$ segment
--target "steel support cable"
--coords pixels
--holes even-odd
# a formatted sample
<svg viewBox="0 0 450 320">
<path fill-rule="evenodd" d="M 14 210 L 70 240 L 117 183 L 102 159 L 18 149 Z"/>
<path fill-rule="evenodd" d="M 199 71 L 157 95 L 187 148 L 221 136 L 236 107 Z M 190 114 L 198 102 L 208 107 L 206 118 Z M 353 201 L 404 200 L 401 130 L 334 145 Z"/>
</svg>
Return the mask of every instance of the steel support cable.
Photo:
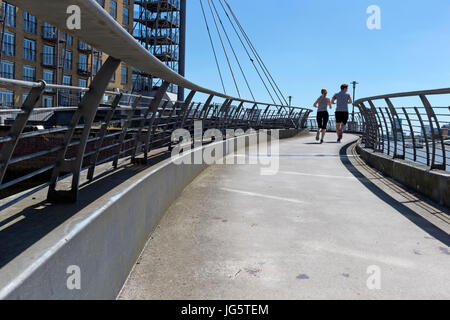
<svg viewBox="0 0 450 320">
<path fill-rule="evenodd" d="M 215 5 L 214 0 L 211 0 L 212 5 L 220 23 L 227 40 L 229 45 L 230 46 L 235 58 L 240 70 L 248 88 L 253 99 L 254 100 L 256 100 L 254 95 L 247 78 L 243 70 L 242 66 L 234 48 L 230 39 L 227 32 L 222 20 L 217 9 Z"/>
<path fill-rule="evenodd" d="M 214 12 L 213 11 L 210 0 L 207 0 L 210 8 L 211 14 L 213 18 L 214 23 L 219 37 L 223 50 L 226 57 L 227 63 L 229 67 L 239 98 L 241 98 L 240 90 L 239 89 L 231 64 L 228 54 L 221 35 L 220 30 L 217 23 Z"/>
<path fill-rule="evenodd" d="M 224 83 L 217 56 L 216 52 L 212 38 L 209 26 L 204 9 L 202 0 L 199 0 L 201 7 L 205 23 L 210 41 L 214 56 L 216 64 L 220 78 L 225 95 L 227 95 L 226 89 Z"/>
<path fill-rule="evenodd" d="M 281 103 L 283 106 L 283 103 L 277 92 L 277 89 L 283 99 L 287 106 L 289 104 L 288 103 L 268 69 L 261 58 L 253 44 L 245 31 L 231 7 L 228 3 L 227 0 L 223 0 L 227 6 L 235 21 L 245 38 L 254 54 L 263 71 L 272 87 L 272 88 L 275 92 Z"/>
<path fill-rule="evenodd" d="M 279 93 L 277 91 L 276 87 L 276 83 L 274 87 L 274 83 L 271 80 L 270 73 L 268 73 L 267 69 L 261 59 L 259 55 L 251 42 L 251 41 L 243 28 L 240 24 L 236 17 L 235 17 L 233 12 L 232 11 L 233 16 L 234 16 L 238 26 L 250 48 L 255 56 L 258 63 L 269 83 L 272 89 L 280 102 L 281 105 L 284 105 L 283 101 L 280 97 Z M 286 100 L 282 94 L 281 95 L 285 101 L 286 105 L 288 104 Z"/>
<path fill-rule="evenodd" d="M 249 58 L 255 69 L 265 88 L 270 97 L 274 104 L 277 104 L 270 91 L 266 83 L 256 65 L 253 58 L 252 57 L 240 35 L 238 31 L 232 21 L 222 2 L 222 0 L 218 0 L 229 21 L 231 25 L 242 45 Z"/>
<path fill-rule="evenodd" d="M 239 22 L 232 11 L 231 8 L 226 1 L 225 2 L 229 9 L 239 29 L 253 54 L 270 85 L 270 86 L 280 102 L 283 106 L 283 102 L 277 92 L 271 81 L 258 58 L 257 54 L 255 50 L 252 46 L 250 41 Z M 227 13 L 223 5 L 222 6 L 228 17 L 230 21 L 230 22 L 238 35 L 240 37 L 238 32 L 234 26 L 233 22 L 232 22 Z M 256 66 L 254 62 L 253 58 L 250 57 L 251 62 Z M 269 93 L 270 91 L 266 85 L 264 79 L 264 85 L 265 85 L 269 91 Z M 244 48 L 246 48 L 247 47 L 243 44 Z M 260 74 L 258 69 L 257 71 L 259 75 Z M 273 104 L 276 104 L 275 100 Z M 240 38 L 241 42 L 243 41 Z M 272 96 L 272 94 L 270 93 L 269 94 Z M 274 100 L 273 97 L 272 100 Z M 248 53 L 247 49 L 246 50 Z"/>
<path fill-rule="evenodd" d="M 276 92 L 278 91 L 277 96 L 279 98 L 278 93 L 284 101 L 286 105 L 289 105 L 287 101 L 276 82 L 262 59 L 242 26 L 235 15 L 234 16 L 234 12 L 232 12 L 232 13 L 236 20 L 244 36 L 248 42 L 257 59 L 257 60 L 269 81 L 274 91 Z M 281 104 L 283 105 L 282 101 Z M 274 84 L 275 88 L 273 86 Z"/>
</svg>

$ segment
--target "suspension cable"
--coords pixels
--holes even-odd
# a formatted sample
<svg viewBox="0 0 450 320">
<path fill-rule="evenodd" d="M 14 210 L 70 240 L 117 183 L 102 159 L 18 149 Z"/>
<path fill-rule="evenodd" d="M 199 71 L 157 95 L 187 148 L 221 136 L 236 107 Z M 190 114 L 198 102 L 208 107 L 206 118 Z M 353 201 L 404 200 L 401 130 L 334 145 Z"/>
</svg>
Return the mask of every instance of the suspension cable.
<svg viewBox="0 0 450 320">
<path fill-rule="evenodd" d="M 229 45 L 230 46 L 235 58 L 243 77 L 254 101 L 256 100 L 254 95 L 247 78 L 243 70 L 242 66 L 234 48 L 226 30 L 222 20 L 216 7 L 214 0 L 211 0 L 212 5 L 220 23 Z"/>
<path fill-rule="evenodd" d="M 222 0 L 219 0 L 219 2 L 230 23 L 238 38 L 250 60 L 265 88 L 273 103 L 276 104 L 275 100 L 270 91 L 267 85 L 258 68 L 255 63 L 255 62 L 243 41 L 238 31 L 232 21 L 222 2 Z"/>
<path fill-rule="evenodd" d="M 239 98 L 241 98 L 240 92 L 234 73 L 231 65 L 230 60 L 223 41 L 218 25 L 216 20 L 215 15 L 211 6 L 210 0 L 207 0 L 209 5 L 210 9 L 217 32 L 227 61 L 233 80 L 238 94 Z"/>
<path fill-rule="evenodd" d="M 212 38 L 209 26 L 204 9 L 202 0 L 199 0 L 200 2 L 201 7 L 205 23 L 208 33 L 210 41 L 214 56 L 216 64 L 220 78 L 225 95 L 226 94 L 227 94 L 222 74 L 218 60 L 216 52 Z"/>
<path fill-rule="evenodd" d="M 286 104 L 287 105 L 288 105 L 287 101 L 278 86 L 268 69 L 262 60 L 256 49 L 245 31 L 231 7 L 228 3 L 227 0 L 223 0 L 229 9 L 235 21 L 245 38 L 254 54 L 264 73 L 268 79 L 271 85 L 277 96 L 280 99 L 282 106 L 283 104 L 277 92 L 277 89 Z M 273 83 L 275 85 L 276 89 L 273 87 Z"/>
</svg>

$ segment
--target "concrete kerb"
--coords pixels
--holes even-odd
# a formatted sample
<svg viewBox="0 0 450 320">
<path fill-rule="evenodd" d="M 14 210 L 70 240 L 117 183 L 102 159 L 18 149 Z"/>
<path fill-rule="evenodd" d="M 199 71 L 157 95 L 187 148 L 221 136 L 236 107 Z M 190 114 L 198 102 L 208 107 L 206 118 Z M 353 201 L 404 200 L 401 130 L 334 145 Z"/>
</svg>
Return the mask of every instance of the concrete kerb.
<svg viewBox="0 0 450 320">
<path fill-rule="evenodd" d="M 382 153 L 377 153 L 363 147 L 360 140 L 357 144 L 357 151 L 366 163 L 402 184 L 414 190 L 440 204 L 450 208 L 450 173 L 438 170 L 430 170 L 428 167 L 408 161 L 399 159 L 394 159 Z"/>
</svg>

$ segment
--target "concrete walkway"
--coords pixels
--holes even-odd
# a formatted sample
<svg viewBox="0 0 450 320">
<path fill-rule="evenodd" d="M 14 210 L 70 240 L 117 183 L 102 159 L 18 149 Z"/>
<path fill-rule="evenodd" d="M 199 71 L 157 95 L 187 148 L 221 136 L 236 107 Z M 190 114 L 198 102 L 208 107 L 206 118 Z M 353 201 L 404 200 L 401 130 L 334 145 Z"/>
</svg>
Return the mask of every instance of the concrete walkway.
<svg viewBox="0 0 450 320">
<path fill-rule="evenodd" d="M 281 141 L 280 172 L 274 176 L 261 176 L 258 165 L 213 166 L 209 168 L 190 185 L 168 211 L 149 242 L 123 290 L 120 299 L 382 299 L 450 298 L 449 211 L 428 204 L 365 166 L 350 147 L 344 154 L 346 144 L 356 140 L 354 136 L 347 135 L 343 144 L 335 144 L 335 134 L 330 134 L 325 145 L 316 145 L 313 135 Z M 380 270 L 380 290 L 370 290 L 367 285 L 368 271 Z"/>
</svg>

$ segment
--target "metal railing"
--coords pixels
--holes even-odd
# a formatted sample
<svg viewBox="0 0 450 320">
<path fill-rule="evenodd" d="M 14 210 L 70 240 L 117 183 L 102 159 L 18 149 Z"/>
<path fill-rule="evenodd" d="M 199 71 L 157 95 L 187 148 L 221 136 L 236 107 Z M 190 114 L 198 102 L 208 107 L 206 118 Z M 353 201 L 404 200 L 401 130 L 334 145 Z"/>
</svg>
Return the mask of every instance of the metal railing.
<svg viewBox="0 0 450 320">
<path fill-rule="evenodd" d="M 195 121 L 203 121 L 203 130 L 218 129 L 223 132 L 227 129 L 276 129 L 305 127 L 311 109 L 276 105 L 233 97 L 204 88 L 185 79 L 162 63 L 145 49 L 93 0 L 75 1 L 81 8 L 83 24 L 82 30 L 66 30 L 65 13 L 68 5 L 73 5 L 73 0 L 62 0 L 56 1 L 12 0 L 11 2 L 40 18 L 86 42 L 94 44 L 96 48 L 110 55 L 94 78 L 89 88 L 82 88 L 47 84 L 43 81 L 33 83 L 0 78 L 2 85 L 32 87 L 21 108 L 7 110 L 16 114 L 14 122 L 6 135 L 0 138 L 0 190 L 19 184 L 38 175 L 49 173 L 48 186 L 48 200 L 56 202 L 66 202 L 77 201 L 81 171 L 88 170 L 87 179 L 93 181 L 96 169 L 101 164 L 112 163 L 113 168 L 117 168 L 120 159 L 129 159 L 146 163 L 150 152 L 158 148 L 173 147 L 172 134 L 175 129 L 184 128 L 192 132 Z M 114 73 L 122 62 L 164 80 L 152 97 L 140 96 L 106 90 Z M 37 108 L 36 104 L 48 88 L 82 93 L 81 101 L 77 106 L 62 108 Z M 66 124 L 27 132 L 27 124 L 32 114 L 46 111 L 70 113 Z M 4 182 L 8 168 L 19 163 L 34 163 L 43 158 L 52 159 L 40 167 L 19 177 Z M 52 143 L 32 152 L 18 153 L 21 142 L 40 137 L 50 140 L 49 135 L 57 136 Z M 176 85 L 190 92 L 184 101 L 171 101 L 164 98 L 170 85 Z M 56 188 L 64 177 L 72 177 L 70 189 L 64 190 Z M 194 103 L 194 97 L 203 93 L 206 99 L 204 103 Z M 105 97 L 109 97 L 107 105 L 103 104 Z"/>
<path fill-rule="evenodd" d="M 365 146 L 375 151 L 384 153 L 396 159 L 403 159 L 427 166 L 432 170 L 436 169 L 450 171 L 450 139 L 449 135 L 450 125 L 450 107 L 431 106 L 430 98 L 442 100 L 449 97 L 450 89 L 439 89 L 383 95 L 356 100 L 355 105 L 359 107 L 365 121 L 364 142 Z"/>
<path fill-rule="evenodd" d="M 356 113 L 354 117 L 354 122 L 351 115 L 348 123 L 346 127 L 345 131 L 349 133 L 360 133 L 364 132 L 365 124 L 364 119 L 360 113 Z M 307 127 L 312 131 L 318 131 L 318 124 L 317 119 L 315 114 L 310 116 L 307 122 Z M 332 132 L 336 132 L 336 122 L 335 115 L 330 114 L 329 121 L 327 125 L 327 131 Z"/>
</svg>

